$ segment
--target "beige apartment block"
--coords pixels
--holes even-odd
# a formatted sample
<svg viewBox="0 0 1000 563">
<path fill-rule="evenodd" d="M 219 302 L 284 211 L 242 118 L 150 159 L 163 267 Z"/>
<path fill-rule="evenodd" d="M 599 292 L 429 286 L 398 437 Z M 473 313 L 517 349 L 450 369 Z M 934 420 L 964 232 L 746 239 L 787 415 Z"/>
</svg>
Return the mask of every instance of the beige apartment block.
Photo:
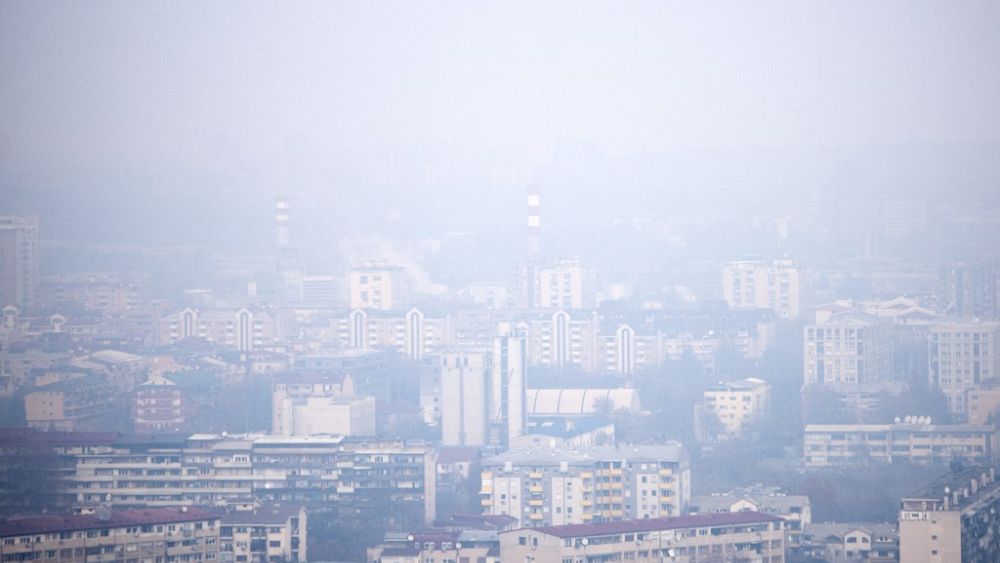
<svg viewBox="0 0 1000 563">
<path fill-rule="evenodd" d="M 603 561 L 667 561 L 683 563 L 701 561 L 759 561 L 765 563 L 779 563 L 785 560 L 786 545 L 784 523 L 780 517 L 753 512 L 739 512 L 642 519 L 592 524 L 578 524 L 518 529 L 500 533 L 500 552 L 502 561 L 572 563 Z"/>
<path fill-rule="evenodd" d="M 756 378 L 747 378 L 736 382 L 722 382 L 703 392 L 703 400 L 700 406 L 702 418 L 699 428 L 701 437 L 706 440 L 727 439 L 740 438 L 768 411 L 770 404 L 770 386 L 767 381 Z M 704 418 L 714 417 L 720 427 L 714 429 Z"/>
<path fill-rule="evenodd" d="M 484 513 L 510 516 L 517 519 L 522 526 L 570 524 L 643 518 L 652 518 L 681 514 L 686 510 L 690 497 L 690 472 L 686 450 L 678 443 L 660 445 L 616 447 L 608 446 L 568 449 L 545 448 L 516 450 L 483 460 L 480 495 Z"/>
<path fill-rule="evenodd" d="M 252 510 L 239 510 L 228 512 L 221 517 L 220 528 L 220 560 L 224 562 L 268 563 L 277 561 L 292 563 L 308 560 L 307 537 L 308 512 L 302 505 L 288 507 L 259 507 Z"/>
<path fill-rule="evenodd" d="M 1000 487 L 993 467 L 979 466 L 949 472 L 912 494 L 901 499 L 899 517 L 900 547 L 900 560 L 909 563 L 930 563 L 996 561 L 1000 550 L 1000 536 L 995 531 L 1000 525 Z"/>
<path fill-rule="evenodd" d="M 158 508 L 115 512 L 101 506 L 94 514 L 76 515 L 44 515 L 10 519 L 0 522 L 0 558 L 4 561 L 43 561 L 57 563 L 93 563 L 131 561 L 146 563 L 212 562 L 219 560 L 219 515 L 208 511 L 194 508 Z"/>
<path fill-rule="evenodd" d="M 998 439 L 997 429 L 991 425 L 934 425 L 921 418 L 917 422 L 894 424 L 848 424 L 806 425 L 804 436 L 804 464 L 809 467 L 895 463 L 947 464 L 954 460 L 976 463 L 990 462 L 997 455 Z"/>
</svg>

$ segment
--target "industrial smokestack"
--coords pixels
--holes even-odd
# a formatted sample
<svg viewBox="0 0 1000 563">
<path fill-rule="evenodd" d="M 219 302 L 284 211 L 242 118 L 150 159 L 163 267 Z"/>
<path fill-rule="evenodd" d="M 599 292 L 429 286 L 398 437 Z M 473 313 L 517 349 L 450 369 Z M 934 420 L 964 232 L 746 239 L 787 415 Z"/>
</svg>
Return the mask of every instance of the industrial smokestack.
<svg viewBox="0 0 1000 563">
<path fill-rule="evenodd" d="M 540 198 L 539 187 L 535 185 L 528 186 L 528 195 L 527 199 L 528 205 L 528 255 L 530 259 L 534 259 L 538 258 L 540 251 L 540 240 L 539 236 L 540 226 Z"/>
<path fill-rule="evenodd" d="M 276 232 L 276 248 L 288 248 L 290 245 L 290 204 L 288 198 L 283 196 L 279 196 L 275 198 L 275 213 L 274 217 Z"/>
</svg>

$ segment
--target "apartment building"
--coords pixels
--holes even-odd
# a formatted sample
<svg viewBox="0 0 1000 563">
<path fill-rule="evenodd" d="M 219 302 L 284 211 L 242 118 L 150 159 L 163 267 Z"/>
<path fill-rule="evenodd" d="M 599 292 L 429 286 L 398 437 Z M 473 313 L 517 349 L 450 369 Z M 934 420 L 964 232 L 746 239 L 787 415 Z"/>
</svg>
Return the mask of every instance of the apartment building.
<svg viewBox="0 0 1000 563">
<path fill-rule="evenodd" d="M 967 391 L 965 404 L 967 408 L 966 417 L 968 423 L 973 425 L 996 424 L 1000 423 L 1000 379 L 980 384 Z"/>
<path fill-rule="evenodd" d="M 368 309 L 385 310 L 402 309 L 409 306 L 410 294 L 410 279 L 404 269 L 384 262 L 370 262 L 349 272 L 349 285 L 350 305 L 351 309 Z"/>
<path fill-rule="evenodd" d="M 272 391 L 272 433 L 286 436 L 320 434 L 337 434 L 347 436 L 371 436 L 375 434 L 375 398 L 355 395 L 353 378 L 348 373 L 334 374 L 319 371 L 307 372 L 283 375 L 274 379 Z"/>
<path fill-rule="evenodd" d="M 804 527 L 811 524 L 811 503 L 808 496 L 788 494 L 778 488 L 754 487 L 745 489 L 737 489 L 722 493 L 693 496 L 690 502 L 689 513 L 696 514 L 731 513 L 752 511 L 778 516 L 784 519 L 790 545 L 799 544 Z"/>
<path fill-rule="evenodd" d="M 594 270 L 577 260 L 562 260 L 540 267 L 537 272 L 537 291 L 538 307 L 544 309 L 558 309 L 571 310 L 588 309 L 595 306 L 596 280 Z"/>
<path fill-rule="evenodd" d="M 912 494 L 901 499 L 899 516 L 900 560 L 909 563 L 923 563 L 959 561 L 995 561 L 1000 551 L 1000 536 L 995 532 L 1000 525 L 1000 487 L 993 467 L 981 466 L 953 471 L 944 475 Z"/>
<path fill-rule="evenodd" d="M 366 560 L 373 563 L 448 563 L 453 562 L 500 563 L 499 534 L 495 531 L 467 530 L 424 530 L 412 532 L 387 533 L 382 543 L 367 550 Z"/>
<path fill-rule="evenodd" d="M 45 561 L 67 563 L 116 562 L 120 561 L 173 563 L 219 561 L 219 515 L 199 508 L 157 508 L 116 512 L 101 506 L 95 513 L 82 515 L 46 515 L 12 518 L 0 522 L 0 559 L 5 562 L 24 561 Z"/>
<path fill-rule="evenodd" d="M 516 517 L 522 526 L 573 524 L 623 520 L 631 518 L 652 518 L 681 514 L 687 509 L 690 493 L 690 472 L 686 450 L 677 442 L 662 445 L 630 446 L 617 448 L 610 446 L 568 449 L 545 448 L 512 450 L 500 455 L 483 460 L 480 495 L 484 513 Z"/>
<path fill-rule="evenodd" d="M 799 560 L 818 560 L 830 563 L 853 563 L 861 561 L 868 563 L 896 563 L 900 561 L 899 544 L 899 531 L 896 523 L 864 522 L 826 522 L 807 524 L 801 534 L 801 543 L 791 548 Z"/>
<path fill-rule="evenodd" d="M 770 408 L 770 386 L 766 381 L 756 378 L 746 378 L 736 382 L 720 382 L 704 392 L 701 404 L 696 406 L 696 427 L 701 441 L 713 441 L 739 438 L 749 431 L 753 426 Z"/>
<path fill-rule="evenodd" d="M 769 262 L 758 260 L 733 261 L 724 265 L 722 275 L 723 299 L 734 309 L 757 309 L 761 308 L 772 309 L 782 318 L 797 318 L 800 311 L 800 288 L 799 271 L 792 260 L 776 260 Z"/>
<path fill-rule="evenodd" d="M 528 364 L 559 368 L 572 367 L 586 371 L 595 371 L 598 365 L 597 346 L 597 336 L 600 324 L 596 313 L 592 311 L 572 310 L 558 310 L 552 313 L 540 313 L 521 316 L 516 325 L 517 331 L 525 336 Z"/>
<path fill-rule="evenodd" d="M 22 308 L 35 307 L 38 285 L 40 254 L 38 239 L 39 229 L 37 216 L 24 216 L 0 215 L 0 307 L 11 305 Z"/>
<path fill-rule="evenodd" d="M 739 512 L 654 518 L 590 524 L 573 524 L 511 530 L 500 534 L 500 554 L 503 561 L 569 562 L 576 563 L 596 561 L 675 561 L 683 563 L 699 561 L 734 561 L 747 560 L 775 563 L 785 562 L 786 547 L 784 523 L 780 517 L 752 512 Z"/>
<path fill-rule="evenodd" d="M 222 515 L 220 521 L 220 561 L 242 563 L 270 563 L 274 562 L 291 563 L 308 560 L 307 532 L 308 518 L 308 511 L 303 506 L 290 506 L 286 507 L 257 507 L 252 510 L 233 510 Z"/>
<path fill-rule="evenodd" d="M 947 266 L 940 271 L 937 293 L 939 311 L 950 315 L 973 318 L 994 319 L 1000 318 L 1000 265 L 994 260 L 981 261 L 956 262 Z"/>
<path fill-rule="evenodd" d="M 392 349 L 411 359 L 419 359 L 427 355 L 446 349 L 454 343 L 454 326 L 451 316 L 446 313 L 415 308 L 406 310 L 355 309 L 336 316 L 332 323 L 336 333 L 336 341 L 341 348 L 359 350 Z"/>
<path fill-rule="evenodd" d="M 159 319 L 156 326 L 156 342 L 160 345 L 170 344 L 189 338 L 199 338 L 231 348 L 247 351 L 271 347 L 278 343 L 278 325 L 276 316 L 265 310 L 252 311 L 246 308 L 232 309 L 199 309 L 187 308 L 179 312 L 172 313 Z"/>
<path fill-rule="evenodd" d="M 18 390 L 30 382 L 30 377 L 35 370 L 49 368 L 62 364 L 69 360 L 72 355 L 62 352 L 50 352 L 35 350 L 28 350 L 21 352 L 0 352 L 0 396 L 11 396 Z"/>
<path fill-rule="evenodd" d="M 61 430 L 66 431 L 96 429 L 101 426 L 100 422 L 105 420 L 117 396 L 111 383 L 102 375 L 91 374 L 60 381 L 39 387 L 25 395 L 24 400 L 26 421 L 29 427 L 45 430 Z"/>
<path fill-rule="evenodd" d="M 774 312 L 761 309 L 730 309 L 722 302 L 722 307 L 708 305 L 696 311 L 634 311 L 601 316 L 597 340 L 598 370 L 628 374 L 669 361 L 676 361 L 688 355 L 693 356 L 709 370 L 714 369 L 715 355 L 721 345 L 733 346 L 743 358 L 759 359 L 774 340 Z"/>
<path fill-rule="evenodd" d="M 72 454 L 68 461 L 73 469 L 64 482 L 65 492 L 76 506 L 94 506 L 105 503 L 118 507 L 142 507 L 200 505 L 223 506 L 259 501 L 270 504 L 296 504 L 337 510 L 342 522 L 367 522 L 392 526 L 417 526 L 433 523 L 435 513 L 436 451 L 427 444 L 388 439 L 353 439 L 340 436 L 313 436 L 291 437 L 253 434 L 241 435 L 194 434 L 190 435 L 121 436 L 109 443 Z"/>
<path fill-rule="evenodd" d="M 47 303 L 54 305 L 74 304 L 88 310 L 92 310 L 112 314 L 118 314 L 140 307 L 140 285 L 137 281 L 110 276 L 81 275 L 83 276 L 64 276 L 56 278 L 50 278 L 41 283 L 40 292 Z"/>
<path fill-rule="evenodd" d="M 968 408 L 966 401 L 968 392 L 983 382 L 1000 378 L 1000 322 L 963 321 L 949 321 L 933 324 L 930 328 L 928 344 L 929 364 L 929 383 L 942 391 L 948 400 L 949 411 L 956 419 L 965 419 Z"/>
<path fill-rule="evenodd" d="M 814 323 L 807 325 L 804 329 L 804 385 L 856 384 L 874 383 L 890 379 L 893 372 L 893 346 L 891 321 L 838 305 L 830 305 L 817 308 Z"/>
<path fill-rule="evenodd" d="M 933 463 L 946 464 L 957 459 L 972 463 L 984 463 L 996 458 L 998 450 L 998 433 L 996 427 L 989 425 L 933 425 L 923 421 L 916 423 L 886 424 L 850 424 L 806 425 L 804 436 L 804 464 L 808 467 L 817 467 L 877 463 Z"/>
</svg>

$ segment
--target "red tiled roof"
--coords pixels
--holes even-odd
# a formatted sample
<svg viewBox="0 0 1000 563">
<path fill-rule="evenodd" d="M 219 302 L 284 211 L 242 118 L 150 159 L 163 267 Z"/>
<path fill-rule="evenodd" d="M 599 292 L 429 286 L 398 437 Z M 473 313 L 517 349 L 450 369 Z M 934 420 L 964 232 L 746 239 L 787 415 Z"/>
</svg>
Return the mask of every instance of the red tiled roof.
<svg viewBox="0 0 1000 563">
<path fill-rule="evenodd" d="M 172 523 L 219 519 L 218 515 L 203 509 L 189 508 L 185 510 L 177 508 L 157 508 L 112 512 L 109 518 L 103 520 L 95 514 L 81 515 L 45 515 L 26 517 L 9 518 L 0 522 L 0 537 L 6 537 L 57 532 Z"/>
<path fill-rule="evenodd" d="M 783 521 L 781 517 L 755 512 L 746 511 L 731 513 L 719 513 L 633 520 L 592 524 L 577 524 L 539 527 L 532 530 L 563 538 L 607 535 L 621 533 L 655 531 L 664 530 L 772 522 Z"/>
</svg>

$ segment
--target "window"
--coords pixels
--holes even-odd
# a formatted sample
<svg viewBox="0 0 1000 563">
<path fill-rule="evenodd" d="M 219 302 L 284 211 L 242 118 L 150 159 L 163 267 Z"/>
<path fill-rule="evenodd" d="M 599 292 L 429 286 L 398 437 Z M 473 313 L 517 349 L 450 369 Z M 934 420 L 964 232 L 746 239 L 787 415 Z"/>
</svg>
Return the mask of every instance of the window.
<svg viewBox="0 0 1000 563">
<path fill-rule="evenodd" d="M 519 545 L 527 545 L 527 538 L 524 536 L 519 536 L 518 541 Z"/>
</svg>

